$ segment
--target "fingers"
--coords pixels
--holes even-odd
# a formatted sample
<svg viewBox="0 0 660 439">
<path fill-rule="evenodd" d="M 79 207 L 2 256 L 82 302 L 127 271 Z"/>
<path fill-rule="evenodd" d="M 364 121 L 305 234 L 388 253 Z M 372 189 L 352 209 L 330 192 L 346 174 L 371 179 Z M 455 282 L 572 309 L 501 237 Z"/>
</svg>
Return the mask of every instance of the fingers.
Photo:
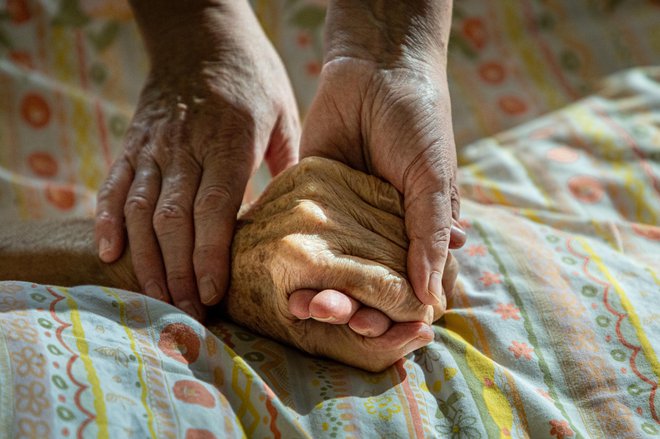
<svg viewBox="0 0 660 439">
<path fill-rule="evenodd" d="M 456 219 L 452 219 L 452 223 L 450 233 L 450 240 L 449 249 L 458 249 L 464 246 L 467 240 L 467 235 L 460 225 Z"/>
<path fill-rule="evenodd" d="M 451 203 L 448 194 L 427 192 L 407 202 L 405 222 L 410 241 L 408 256 L 408 276 L 418 298 L 423 304 L 436 305 L 443 303 L 442 279 L 449 248 L 452 219 Z"/>
<path fill-rule="evenodd" d="M 306 351 L 326 356 L 345 363 L 373 372 L 381 371 L 415 350 L 427 345 L 433 341 L 434 335 L 433 329 L 427 324 L 420 322 L 397 323 L 393 325 L 379 337 L 364 337 L 354 332 L 346 326 L 329 325 L 311 320 L 306 320 L 306 335 L 301 342 L 301 347 Z"/>
<path fill-rule="evenodd" d="M 195 222 L 194 227 L 195 241 L 193 259 L 195 273 L 201 301 L 208 306 L 219 302 L 227 289 L 230 273 L 230 256 L 231 246 L 237 214 L 249 175 L 245 167 L 239 164 L 228 166 L 227 161 L 216 158 L 205 164 L 205 170 L 196 197 L 194 207 L 194 214 Z"/>
<path fill-rule="evenodd" d="M 138 169 L 128 194 L 124 210 L 129 241 L 134 271 L 141 289 L 149 296 L 160 300 L 169 301 L 167 282 L 158 239 L 153 229 L 153 215 L 160 191 L 161 175 L 160 170 L 151 157 L 145 154 L 141 156 L 137 167 Z"/>
<path fill-rule="evenodd" d="M 392 322 L 386 315 L 376 309 L 364 307 L 357 310 L 348 323 L 350 328 L 356 333 L 366 337 L 378 337 L 384 334 L 389 328 L 391 326 Z"/>
<path fill-rule="evenodd" d="M 423 305 L 416 299 L 409 283 L 397 272 L 391 268 L 375 262 L 357 257 L 339 254 L 330 250 L 318 252 L 314 247 L 325 248 L 324 242 L 316 243 L 308 239 L 303 246 L 297 236 L 282 238 L 279 251 L 287 255 L 286 262 L 289 280 L 295 289 L 309 289 L 313 290 L 332 289 L 343 292 L 366 306 L 380 310 L 392 320 L 400 322 L 419 321 L 431 321 L 433 312 L 431 308 Z"/>
<path fill-rule="evenodd" d="M 311 316 L 309 305 L 318 292 L 313 290 L 296 290 L 289 297 L 288 306 L 289 312 L 299 319 L 304 320 L 309 319 Z"/>
<path fill-rule="evenodd" d="M 340 325 L 348 323 L 351 318 L 360 307 L 360 303 L 351 297 L 336 290 L 323 290 L 313 297 L 309 304 L 310 317 L 318 321 Z"/>
<path fill-rule="evenodd" d="M 121 255 L 124 249 L 125 242 L 124 231 L 124 216 L 123 211 L 127 195 L 134 176 L 134 170 L 126 157 L 122 156 L 113 164 L 109 174 L 98 193 L 95 226 L 95 239 L 100 259 L 107 263 L 115 262 Z"/>
<path fill-rule="evenodd" d="M 302 320 L 311 318 L 317 321 L 337 325 L 343 325 L 348 323 L 349 327 L 355 332 L 366 337 L 376 337 L 384 334 L 393 322 L 380 311 L 366 307 L 362 307 L 360 303 L 345 294 L 335 290 L 326 290 L 319 292 L 311 290 L 297 290 L 290 295 L 288 304 L 289 310 L 294 316 Z"/>
<path fill-rule="evenodd" d="M 192 210 L 201 172 L 199 166 L 190 158 L 182 154 L 171 161 L 169 166 L 163 172 L 162 188 L 153 217 L 153 225 L 161 251 L 166 273 L 168 290 L 173 301 L 176 306 L 198 319 L 202 317 L 203 309 L 199 300 L 193 265 L 194 233 Z"/>
</svg>

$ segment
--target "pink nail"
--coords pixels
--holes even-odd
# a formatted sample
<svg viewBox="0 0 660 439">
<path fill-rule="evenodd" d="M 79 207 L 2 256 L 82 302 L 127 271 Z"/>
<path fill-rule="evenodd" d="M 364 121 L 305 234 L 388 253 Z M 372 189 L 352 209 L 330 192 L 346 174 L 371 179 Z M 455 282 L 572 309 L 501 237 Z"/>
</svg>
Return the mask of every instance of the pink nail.
<svg viewBox="0 0 660 439">
<path fill-rule="evenodd" d="M 110 255 L 109 254 L 111 251 L 111 243 L 108 239 L 104 238 L 103 237 L 100 241 L 99 246 L 99 256 L 102 260 L 106 261 L 108 260 Z"/>
</svg>

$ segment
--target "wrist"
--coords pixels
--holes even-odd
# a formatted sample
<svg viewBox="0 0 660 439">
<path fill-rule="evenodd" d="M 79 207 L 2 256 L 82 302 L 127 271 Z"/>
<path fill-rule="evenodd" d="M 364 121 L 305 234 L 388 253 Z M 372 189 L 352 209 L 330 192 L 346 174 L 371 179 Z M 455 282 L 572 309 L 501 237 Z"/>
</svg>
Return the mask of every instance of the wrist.
<svg viewBox="0 0 660 439">
<path fill-rule="evenodd" d="M 371 62 L 386 68 L 430 66 L 434 69 L 445 70 L 451 18 L 452 0 L 420 0 L 383 2 L 372 0 L 331 0 L 328 9 L 326 21 L 326 46 L 325 63 L 342 58 L 353 58 Z"/>
<path fill-rule="evenodd" d="M 187 68 L 192 68 L 206 62 L 214 62 L 222 59 L 229 47 L 238 43 L 246 36 L 236 37 L 237 29 L 252 29 L 257 23 L 247 0 L 192 0 L 188 1 L 172 0 L 129 0 L 142 35 L 152 67 L 168 66 L 176 63 Z"/>
</svg>

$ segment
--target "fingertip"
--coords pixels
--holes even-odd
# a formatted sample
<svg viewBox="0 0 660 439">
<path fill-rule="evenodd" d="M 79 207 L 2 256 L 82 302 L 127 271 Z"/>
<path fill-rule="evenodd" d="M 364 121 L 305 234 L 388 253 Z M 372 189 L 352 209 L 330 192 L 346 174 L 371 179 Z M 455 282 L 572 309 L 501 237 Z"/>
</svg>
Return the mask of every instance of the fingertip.
<svg viewBox="0 0 660 439">
<path fill-rule="evenodd" d="M 102 237 L 99 239 L 98 250 L 98 255 L 101 260 L 106 263 L 111 263 L 116 261 L 121 255 L 123 249 L 121 244 L 117 242 L 118 240 L 113 240 L 106 237 Z"/>
<path fill-rule="evenodd" d="M 390 327 L 392 322 L 385 314 L 373 308 L 361 307 L 348 322 L 349 327 L 356 333 L 369 338 L 378 337 L 384 334 Z"/>
<path fill-rule="evenodd" d="M 289 312 L 297 318 L 303 320 L 309 319 L 311 316 L 309 308 L 311 301 L 318 292 L 311 290 L 296 290 L 289 296 L 288 305 Z"/>
<path fill-rule="evenodd" d="M 217 288 L 217 283 L 211 275 L 206 275 L 201 278 L 198 282 L 198 287 L 201 301 L 203 305 L 209 306 L 217 304 L 221 299 L 223 295 L 221 291 Z"/>
<path fill-rule="evenodd" d="M 359 302 L 347 295 L 336 290 L 328 289 L 320 292 L 313 297 L 309 305 L 309 309 L 311 317 L 318 321 L 335 324 L 346 324 L 355 313 L 360 306 Z"/>
<path fill-rule="evenodd" d="M 449 248 L 453 249 L 457 249 L 463 247 L 467 240 L 467 235 L 465 231 L 461 228 L 459 223 L 455 219 L 451 227 L 450 234 L 450 241 Z"/>
</svg>

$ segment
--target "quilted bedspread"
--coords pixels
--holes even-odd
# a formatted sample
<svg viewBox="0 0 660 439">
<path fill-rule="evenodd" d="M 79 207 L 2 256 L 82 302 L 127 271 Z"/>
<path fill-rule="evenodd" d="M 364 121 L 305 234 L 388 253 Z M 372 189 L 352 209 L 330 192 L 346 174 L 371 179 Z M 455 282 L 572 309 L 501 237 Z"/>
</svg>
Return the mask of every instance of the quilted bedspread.
<svg viewBox="0 0 660 439">
<path fill-rule="evenodd" d="M 609 76 L 621 68 L 660 62 L 660 7 L 651 1 L 526 1 L 488 2 L 456 1 L 450 77 L 455 111 L 463 224 L 469 236 L 467 245 L 454 253 L 462 268 L 447 314 L 435 326 L 435 341 L 376 375 L 303 353 L 220 320 L 205 327 L 172 306 L 135 293 L 94 286 L 64 287 L 0 281 L 0 438 L 93 437 L 108 438 L 341 437 L 440 437 L 463 438 L 500 437 L 564 438 L 583 437 L 660 437 L 660 67 L 637 67 Z M 119 145 L 139 86 L 128 73 L 110 67 L 121 62 L 143 73 L 128 9 L 121 1 L 7 1 L 0 19 L 0 210 L 1 219 L 83 215 L 93 211 L 93 195 Z M 289 66 L 303 108 L 318 73 L 319 29 L 324 1 L 255 2 L 255 8 Z M 261 174 L 254 183 L 253 194 L 266 182 Z"/>
</svg>

